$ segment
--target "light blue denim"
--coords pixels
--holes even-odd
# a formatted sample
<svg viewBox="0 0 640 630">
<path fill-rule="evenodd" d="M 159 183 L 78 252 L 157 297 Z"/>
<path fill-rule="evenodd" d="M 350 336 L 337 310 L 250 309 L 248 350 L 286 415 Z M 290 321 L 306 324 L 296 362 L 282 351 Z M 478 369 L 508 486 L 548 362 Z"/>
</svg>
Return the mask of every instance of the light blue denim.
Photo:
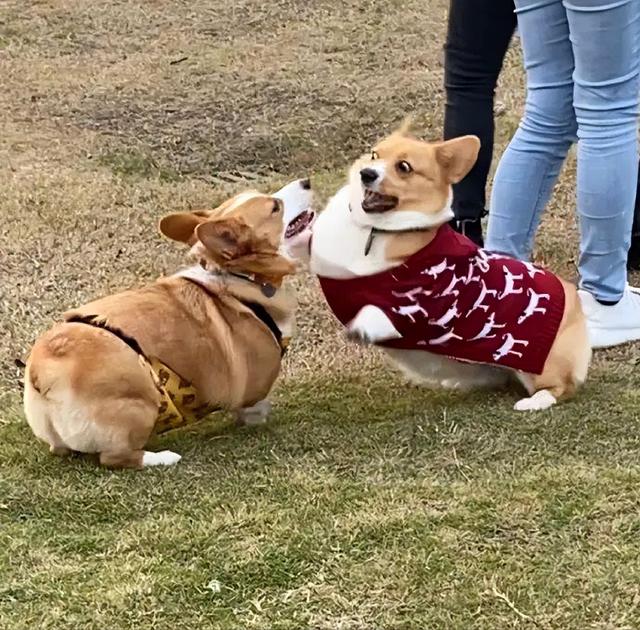
<svg viewBox="0 0 640 630">
<path fill-rule="evenodd" d="M 525 112 L 517 131 L 499 163 L 492 192 L 486 248 L 526 260 L 530 257 L 534 238 L 542 214 L 571 144 L 578 140 L 577 206 L 581 236 L 579 266 L 581 287 L 602 301 L 618 301 L 622 296 L 626 282 L 626 259 L 630 243 L 638 168 L 637 119 L 639 96 L 640 36 L 640 0 L 515 0 L 516 10 L 527 76 L 527 95 Z"/>
</svg>

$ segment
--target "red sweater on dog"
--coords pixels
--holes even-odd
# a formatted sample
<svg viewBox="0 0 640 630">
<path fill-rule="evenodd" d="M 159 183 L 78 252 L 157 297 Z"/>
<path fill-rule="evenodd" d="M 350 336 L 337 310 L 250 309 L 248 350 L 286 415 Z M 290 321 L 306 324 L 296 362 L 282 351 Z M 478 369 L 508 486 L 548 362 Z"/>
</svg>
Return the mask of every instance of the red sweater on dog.
<svg viewBox="0 0 640 630">
<path fill-rule="evenodd" d="M 534 265 L 487 252 L 446 225 L 440 228 L 432 242 L 393 269 L 369 276 L 344 279 L 319 278 L 323 293 L 333 313 L 345 326 L 354 319 L 363 306 L 372 305 L 381 309 L 403 337 L 379 343 L 383 346 L 404 349 L 420 349 L 463 361 L 498 365 L 535 374 L 541 373 L 563 316 L 565 295 L 561 283 L 555 275 Z"/>
</svg>

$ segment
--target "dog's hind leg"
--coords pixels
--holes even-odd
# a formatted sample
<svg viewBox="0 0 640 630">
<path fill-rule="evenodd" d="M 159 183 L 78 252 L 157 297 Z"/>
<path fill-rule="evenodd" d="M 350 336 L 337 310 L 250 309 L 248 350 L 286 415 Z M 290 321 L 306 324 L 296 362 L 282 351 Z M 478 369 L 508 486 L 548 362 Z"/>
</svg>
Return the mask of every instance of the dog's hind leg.
<svg viewBox="0 0 640 630">
<path fill-rule="evenodd" d="M 113 468 L 129 468 L 140 469 L 153 466 L 171 466 L 182 460 L 180 455 L 168 450 L 157 452 L 144 450 L 145 446 L 152 434 L 157 414 L 157 408 L 152 404 L 140 401 L 132 401 L 128 402 L 120 400 L 120 412 L 117 423 L 109 422 L 109 418 L 102 416 L 93 419 L 98 429 L 94 434 L 97 446 L 96 450 L 99 454 L 99 461 L 102 466 Z"/>
<path fill-rule="evenodd" d="M 102 466 L 115 469 L 130 468 L 139 469 L 154 466 L 170 466 L 178 463 L 181 459 L 180 455 L 168 450 L 157 452 L 153 452 L 141 450 L 130 450 L 128 451 L 102 451 L 99 455 L 99 461 Z"/>
<path fill-rule="evenodd" d="M 67 457 L 72 454 L 72 450 L 66 447 L 60 446 L 55 446 L 51 445 L 49 451 L 52 454 L 59 457 Z"/>
<path fill-rule="evenodd" d="M 591 355 L 591 349 L 589 345 L 586 326 L 583 320 L 577 320 L 564 328 L 554 343 L 548 357 L 542 374 L 536 375 L 517 373 L 518 378 L 530 394 L 530 398 L 524 398 L 516 403 L 514 409 L 520 411 L 531 411 L 547 409 L 560 400 L 564 400 L 573 396 L 579 386 L 583 384 L 586 379 Z"/>
</svg>

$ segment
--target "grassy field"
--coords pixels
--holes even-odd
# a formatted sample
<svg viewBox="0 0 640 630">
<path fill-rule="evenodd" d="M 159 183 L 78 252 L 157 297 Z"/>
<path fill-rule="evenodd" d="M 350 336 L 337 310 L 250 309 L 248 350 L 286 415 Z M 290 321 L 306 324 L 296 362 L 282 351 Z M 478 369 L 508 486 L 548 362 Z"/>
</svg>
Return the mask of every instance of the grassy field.
<svg viewBox="0 0 640 630">
<path fill-rule="evenodd" d="M 636 375 L 640 353 L 635 346 L 597 355 L 589 385 L 575 401 L 545 412 L 522 416 L 511 411 L 517 391 L 460 395 L 426 391 L 406 385 L 387 368 L 376 353 L 345 344 L 319 298 L 314 279 L 304 275 L 297 279 L 301 304 L 299 333 L 274 396 L 275 412 L 268 427 L 238 430 L 226 417 L 157 442 L 185 456 L 175 469 L 112 473 L 82 460 L 53 459 L 33 438 L 20 411 L 22 361 L 33 338 L 66 308 L 94 296 L 144 282 L 180 266 L 184 251 L 158 237 L 155 223 L 164 212 L 212 204 L 248 185 L 268 189 L 295 177 L 311 174 L 321 200 L 337 187 L 350 160 L 412 111 L 425 138 L 441 135 L 443 45 L 446 0 L 353 0 L 191 1 L 4 0 L 0 5 L 0 107 L 4 116 L 0 143 L 0 567 L 0 629 L 199 629 L 332 630 L 549 628 L 553 629 L 634 630 L 640 627 L 640 399 Z M 571 278 L 575 275 L 574 164 L 570 159 L 538 239 L 538 257 Z M 516 128 L 524 96 L 519 52 L 511 52 L 499 90 L 498 151 Z"/>
</svg>

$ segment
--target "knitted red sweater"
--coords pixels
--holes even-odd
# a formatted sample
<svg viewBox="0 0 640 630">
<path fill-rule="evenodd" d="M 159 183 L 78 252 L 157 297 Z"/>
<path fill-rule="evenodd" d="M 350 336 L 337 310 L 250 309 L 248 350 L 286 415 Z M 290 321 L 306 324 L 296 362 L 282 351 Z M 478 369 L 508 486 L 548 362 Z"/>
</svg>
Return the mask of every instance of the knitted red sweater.
<svg viewBox="0 0 640 630">
<path fill-rule="evenodd" d="M 440 228 L 432 242 L 395 268 L 369 276 L 346 279 L 319 278 L 323 293 L 333 313 L 345 325 L 352 321 L 363 306 L 372 305 L 381 309 L 403 337 L 382 343 L 382 346 L 405 349 L 420 349 L 463 361 L 498 365 L 536 374 L 541 373 L 563 316 L 565 295 L 561 283 L 555 275 L 534 265 L 487 252 L 446 225 Z"/>
</svg>

